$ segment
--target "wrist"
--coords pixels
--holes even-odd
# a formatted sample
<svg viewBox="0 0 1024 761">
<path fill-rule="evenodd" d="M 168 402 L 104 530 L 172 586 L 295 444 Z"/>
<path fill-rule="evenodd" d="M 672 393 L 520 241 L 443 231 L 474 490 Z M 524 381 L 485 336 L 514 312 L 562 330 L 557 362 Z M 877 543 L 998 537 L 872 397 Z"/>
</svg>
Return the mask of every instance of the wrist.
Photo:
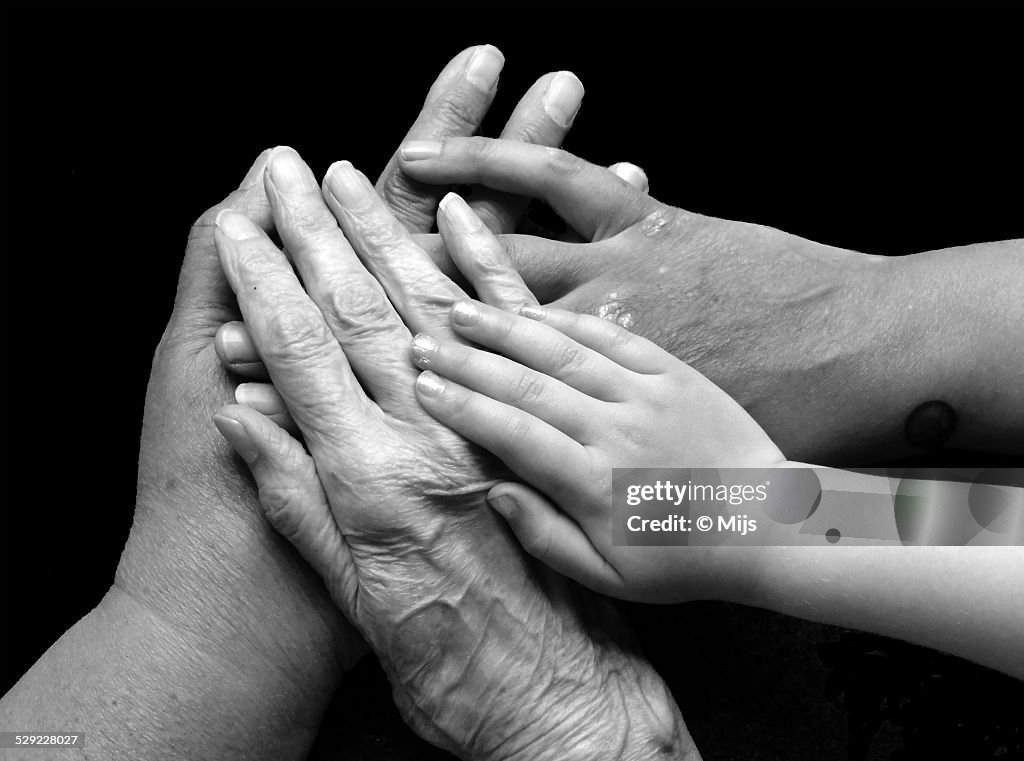
<svg viewBox="0 0 1024 761">
<path fill-rule="evenodd" d="M 121 558 L 109 597 L 159 619 L 170 637 L 191 640 L 195 648 L 210 657 L 260 674 L 270 682 L 281 681 L 306 696 L 305 704 L 328 702 L 342 674 L 362 653 L 363 644 L 326 595 L 321 581 L 259 517 L 214 512 L 205 505 L 183 506 L 140 500 L 134 525 Z M 189 512 L 190 520 L 171 520 Z"/>
<path fill-rule="evenodd" d="M 90 755 L 116 761 L 132 759 L 216 758 L 230 760 L 304 758 L 315 737 L 323 707 L 279 674 L 254 662 L 231 661 L 210 653 L 202 636 L 176 628 L 114 586 L 91 612 L 73 626 L 37 661 L 0 703 L 0 722 L 8 726 L 73 726 L 88 730 Z"/>
</svg>

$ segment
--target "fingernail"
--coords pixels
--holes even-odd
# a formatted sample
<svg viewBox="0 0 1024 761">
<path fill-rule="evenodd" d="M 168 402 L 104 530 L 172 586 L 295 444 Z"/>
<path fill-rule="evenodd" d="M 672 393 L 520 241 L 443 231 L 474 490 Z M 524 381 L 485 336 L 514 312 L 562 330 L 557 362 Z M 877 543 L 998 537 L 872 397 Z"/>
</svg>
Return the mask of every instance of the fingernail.
<svg viewBox="0 0 1024 761">
<path fill-rule="evenodd" d="M 493 497 L 487 497 L 488 504 L 506 520 L 510 520 L 516 511 L 517 505 L 514 499 L 510 495 L 503 494 Z"/>
<path fill-rule="evenodd" d="M 319 192 L 319 185 L 311 171 L 294 150 L 287 147 L 280 147 L 275 149 L 269 163 L 271 179 L 278 190 L 285 193 Z"/>
<path fill-rule="evenodd" d="M 247 173 L 238 189 L 246 189 L 255 185 L 262 180 L 262 179 L 267 162 L 274 149 L 265 149 L 257 158 Z"/>
<path fill-rule="evenodd" d="M 417 364 L 425 366 L 430 364 L 433 355 L 436 351 L 438 347 L 438 342 L 432 337 L 422 334 L 417 334 L 412 341 L 412 352 L 414 360 Z"/>
<path fill-rule="evenodd" d="M 616 175 L 634 187 L 644 192 L 648 191 L 649 182 L 645 173 L 640 167 L 628 162 L 621 162 L 614 165 L 611 169 Z"/>
<path fill-rule="evenodd" d="M 431 397 L 436 397 L 442 394 L 444 387 L 442 380 L 434 373 L 430 371 L 425 371 L 420 374 L 416 381 L 416 386 L 419 391 L 426 396 Z"/>
<path fill-rule="evenodd" d="M 460 232 L 467 233 L 476 231 L 483 227 L 483 223 L 461 197 L 455 193 L 447 193 L 440 203 L 439 208 L 449 222 Z"/>
<path fill-rule="evenodd" d="M 467 80 L 480 90 L 486 93 L 490 92 L 495 86 L 504 63 L 504 56 L 495 46 L 485 45 L 477 48 L 467 66 L 466 73 Z"/>
<path fill-rule="evenodd" d="M 229 238 L 235 240 L 243 240 L 255 238 L 261 236 L 261 230 L 243 214 L 229 209 L 224 209 L 219 212 L 215 220 L 216 226 Z"/>
<path fill-rule="evenodd" d="M 242 457 L 247 463 L 253 463 L 258 457 L 258 449 L 242 424 L 237 420 L 218 414 L 213 417 L 213 421 L 216 427 L 238 455 Z"/>
<path fill-rule="evenodd" d="M 238 361 L 243 359 L 251 361 L 253 350 L 247 335 L 243 331 L 233 328 L 224 328 L 217 333 L 217 340 L 220 345 L 222 356 L 230 362 Z"/>
<path fill-rule="evenodd" d="M 331 165 L 326 178 L 328 189 L 343 206 L 357 208 L 365 206 L 375 191 L 349 161 L 341 161 Z"/>
<path fill-rule="evenodd" d="M 459 302 L 452 307 L 450 319 L 452 323 L 464 326 L 471 326 L 479 322 L 481 314 L 477 306 L 470 302 Z"/>
<path fill-rule="evenodd" d="M 404 161 L 415 161 L 438 158 L 441 154 L 442 150 L 442 143 L 434 141 L 409 141 L 402 146 L 401 151 L 401 156 Z"/>
<path fill-rule="evenodd" d="M 235 390 L 235 399 L 237 403 L 251 408 L 265 414 L 276 414 L 285 410 L 284 401 L 273 386 L 265 383 L 244 383 L 237 386 Z"/>
<path fill-rule="evenodd" d="M 582 83 L 572 72 L 559 72 L 553 77 L 546 90 L 542 99 L 542 105 L 547 114 L 558 124 L 563 127 L 569 127 L 572 123 L 581 106 L 584 90 Z"/>
<path fill-rule="evenodd" d="M 547 315 L 547 311 L 542 307 L 535 305 L 522 305 L 519 310 L 519 314 L 524 317 L 534 320 L 544 320 Z"/>
</svg>

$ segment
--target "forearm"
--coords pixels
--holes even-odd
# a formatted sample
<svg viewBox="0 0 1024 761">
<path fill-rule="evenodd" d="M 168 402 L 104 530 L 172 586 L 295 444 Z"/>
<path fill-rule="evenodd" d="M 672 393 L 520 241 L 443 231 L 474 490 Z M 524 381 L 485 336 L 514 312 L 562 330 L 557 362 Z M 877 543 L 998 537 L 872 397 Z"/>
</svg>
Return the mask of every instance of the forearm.
<svg viewBox="0 0 1024 761">
<path fill-rule="evenodd" d="M 835 301 L 824 300 L 808 312 L 806 334 L 819 336 L 812 347 L 800 347 L 803 356 L 783 356 L 780 363 L 792 366 L 791 373 L 814 373 L 816 392 L 785 403 L 789 416 L 773 414 L 766 428 L 789 458 L 813 462 L 851 464 L 880 461 L 944 447 L 1024 453 L 1024 351 L 1017 335 L 1024 320 L 1024 302 L 1019 298 L 1024 277 L 1024 243 L 1012 241 L 937 251 L 893 259 L 867 258 L 844 276 L 850 279 Z M 780 401 L 789 398 L 786 388 L 775 389 Z M 784 371 L 774 376 L 783 380 L 789 377 Z"/>
<path fill-rule="evenodd" d="M 905 436 L 916 450 L 945 443 L 948 447 L 1024 454 L 1024 344 L 1021 340 L 1021 327 L 1024 323 L 1024 239 L 973 245 L 923 253 L 895 260 L 896 288 L 891 297 L 900 308 L 891 313 L 899 340 L 892 343 L 892 360 L 903 355 L 902 366 L 922 368 L 916 395 L 907 395 L 904 407 L 913 409 L 915 404 L 938 399 L 949 405 L 953 427 L 947 441 L 929 441 L 930 422 L 905 417 Z"/>
<path fill-rule="evenodd" d="M 968 659 L 1024 679 L 1024 646 L 1019 635 L 1024 629 L 1024 614 L 1019 601 L 1024 598 L 1024 558 L 1019 547 L 863 547 L 766 547 L 764 555 L 774 570 L 765 574 L 756 606 L 823 623 L 858 629 L 913 642 Z"/>
<path fill-rule="evenodd" d="M 741 258 L 714 274 L 720 279 L 698 283 L 687 297 L 695 324 L 668 342 L 670 349 L 740 401 L 790 459 L 843 466 L 879 462 L 944 446 L 1012 452 L 1024 452 L 1024 351 L 1014 337 L 1015 327 L 1024 323 L 1024 307 L 1019 296 L 1024 278 L 1024 243 L 1015 240 L 899 257 L 868 256 L 831 248 L 767 228 L 730 222 L 729 234 L 741 251 L 770 251 L 772 268 L 751 288 L 752 271 L 744 275 L 749 284 L 741 290 L 720 285 L 737 280 L 729 268 L 753 267 Z M 723 288 L 735 308 L 723 308 Z M 763 269 L 762 257 L 751 257 Z"/>
<path fill-rule="evenodd" d="M 55 643 L 0 702 L 0 726 L 9 731 L 72 731 L 84 734 L 84 748 L 68 752 L 70 758 L 139 759 L 262 759 L 303 758 L 314 738 L 326 701 L 312 700 L 255 657 L 246 660 L 241 644 L 233 662 L 212 654 L 199 636 L 173 628 L 114 587 L 99 605 Z"/>
<path fill-rule="evenodd" d="M 972 508 L 988 513 L 969 483 L 904 481 L 896 488 L 897 498 L 885 498 L 893 482 L 883 477 L 841 471 L 817 470 L 823 491 L 818 506 L 804 524 L 778 525 L 760 515 L 759 528 L 766 528 L 766 545 L 752 568 L 751 604 L 806 619 L 878 633 L 938 649 L 1024 678 L 1024 644 L 1019 636 L 1024 627 L 1024 554 L 1018 512 L 1023 505 L 1020 489 L 1006 487 L 993 507 L 1003 506 L 989 527 L 979 530 Z M 844 546 L 829 546 L 821 539 L 826 526 L 838 526 Z M 982 546 L 986 540 L 1003 544 Z"/>
</svg>

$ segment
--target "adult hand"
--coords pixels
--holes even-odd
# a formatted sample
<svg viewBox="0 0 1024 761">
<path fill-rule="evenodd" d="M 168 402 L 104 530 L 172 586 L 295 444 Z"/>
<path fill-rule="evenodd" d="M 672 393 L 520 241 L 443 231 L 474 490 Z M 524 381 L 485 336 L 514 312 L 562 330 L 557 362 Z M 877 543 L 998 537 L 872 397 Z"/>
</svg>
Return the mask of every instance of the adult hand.
<svg viewBox="0 0 1024 761">
<path fill-rule="evenodd" d="M 402 165 L 408 175 L 430 183 L 475 183 L 544 200 L 590 244 L 574 245 L 516 235 L 503 239 L 521 275 L 541 300 L 565 309 L 602 315 L 652 340 L 701 372 L 742 404 L 790 459 L 820 462 L 879 460 L 904 452 L 941 445 L 1024 451 L 1024 392 L 1018 378 L 1024 370 L 1024 357 L 1010 338 L 1024 311 L 1014 289 L 1024 277 L 1024 243 L 1018 241 L 898 258 L 871 256 L 827 246 L 764 226 L 707 217 L 662 204 L 607 172 L 563 151 L 477 138 L 411 144 Z"/>
<path fill-rule="evenodd" d="M 225 203 L 265 226 L 271 223 L 262 181 L 267 152 L 256 161 L 239 190 L 201 217 L 191 231 L 173 315 L 156 354 L 146 405 L 135 521 L 113 586 L 100 605 L 61 638 L 0 702 L 3 726 L 65 725 L 73 719 L 89 729 L 90 752 L 109 758 L 296 758 L 305 756 L 341 671 L 366 648 L 330 601 L 320 580 L 259 515 L 256 491 L 209 422 L 214 410 L 231 398 L 233 385 L 214 354 L 213 337 L 223 322 L 238 317 L 212 243 L 212 222 Z M 465 50 L 444 70 L 407 139 L 472 133 L 487 110 L 501 55 L 490 47 Z M 568 125 L 555 121 L 560 109 L 576 109 L 581 92 L 571 78 L 549 75 L 534 85 L 505 130 L 551 141 L 560 140 Z M 381 188 L 401 210 L 429 209 L 393 165 L 381 178 Z M 262 485 L 273 493 L 286 493 L 297 488 L 289 473 Z M 496 215 L 504 212 L 500 197 L 493 205 Z"/>
<path fill-rule="evenodd" d="M 592 625 L 588 608 L 577 605 L 570 586 L 531 567 L 484 502 L 486 491 L 505 473 L 499 465 L 433 419 L 419 406 L 413 391 L 416 372 L 409 358 L 410 330 L 446 331 L 448 305 L 466 295 L 445 277 L 389 213 L 369 183 L 347 163 L 333 165 L 322 190 L 295 152 L 280 148 L 270 162 L 266 183 L 276 226 L 308 294 L 282 252 L 242 214 L 226 212 L 219 217 L 218 248 L 251 335 L 272 378 L 304 436 L 311 455 L 269 419 L 247 406 L 229 406 L 218 415 L 217 425 L 253 468 L 269 517 L 324 577 L 334 599 L 372 645 L 391 679 L 400 712 L 423 737 L 468 758 L 677 757 L 693 749 L 665 687 L 648 665 Z M 297 472 L 307 485 L 285 493 L 261 486 Z M 314 461 L 321 484 L 308 478 Z"/>
</svg>

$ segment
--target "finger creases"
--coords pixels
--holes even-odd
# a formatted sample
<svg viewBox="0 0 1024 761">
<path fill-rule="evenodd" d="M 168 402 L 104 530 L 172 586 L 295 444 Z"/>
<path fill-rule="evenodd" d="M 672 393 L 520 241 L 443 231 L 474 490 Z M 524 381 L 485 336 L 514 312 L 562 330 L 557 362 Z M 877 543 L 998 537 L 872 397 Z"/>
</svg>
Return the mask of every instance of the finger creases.
<svg viewBox="0 0 1024 761">
<path fill-rule="evenodd" d="M 403 322 L 414 332 L 443 325 L 446 308 L 455 300 L 466 297 L 462 290 L 440 271 L 430 256 L 418 246 L 406 229 L 399 223 L 376 194 L 366 178 L 347 162 L 339 162 L 332 166 L 325 179 L 328 203 L 363 264 L 380 283 Z"/>
<path fill-rule="evenodd" d="M 370 403 L 353 375 L 346 358 L 315 304 L 307 296 L 284 255 L 258 228 L 246 226 L 235 214 L 221 214 L 217 221 L 216 243 L 221 260 L 237 299 L 250 335 L 276 387 L 311 446 L 317 441 L 332 440 L 355 426 L 364 427 L 373 417 Z"/>
</svg>

